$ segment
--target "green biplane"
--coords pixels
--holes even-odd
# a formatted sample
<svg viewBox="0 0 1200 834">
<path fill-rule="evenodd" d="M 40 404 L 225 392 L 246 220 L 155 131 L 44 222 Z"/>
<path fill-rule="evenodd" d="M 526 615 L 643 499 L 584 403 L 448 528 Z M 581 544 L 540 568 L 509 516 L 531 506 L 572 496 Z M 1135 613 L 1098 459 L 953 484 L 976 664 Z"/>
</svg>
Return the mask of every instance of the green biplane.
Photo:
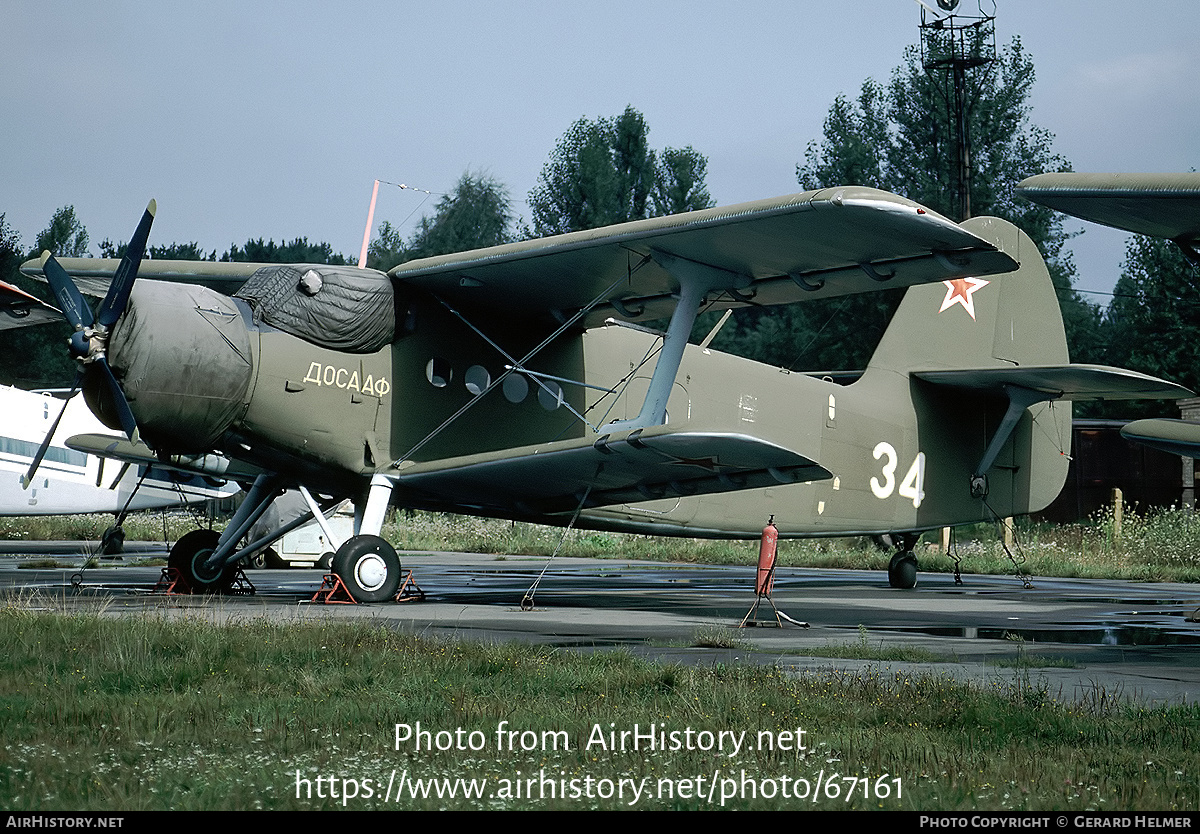
<svg viewBox="0 0 1200 834">
<path fill-rule="evenodd" d="M 960 225 L 902 197 L 867 188 L 845 186 L 404 263 L 387 273 L 337 266 L 141 261 L 154 211 L 152 202 L 122 261 L 41 258 L 24 268 L 47 278 L 76 334 L 70 345 L 82 368 L 77 384 L 100 419 L 125 437 L 75 436 L 72 447 L 123 460 L 147 460 L 254 483 L 225 532 L 195 531 L 177 542 L 168 559 L 195 591 L 228 589 L 240 559 L 269 542 L 238 543 L 283 488 L 300 487 L 318 521 L 333 503 L 349 497 L 356 507 L 355 535 L 338 546 L 332 568 L 358 601 L 387 601 L 401 582 L 400 558 L 379 535 L 388 505 L 605 529 L 691 537 L 756 538 L 771 514 L 782 537 L 891 534 L 899 544 L 888 577 L 899 588 L 917 582 L 913 545 L 921 531 L 1036 511 L 1054 499 L 1064 482 L 1070 448 L 1070 400 L 1186 396 L 1179 386 L 1121 369 L 1070 364 L 1057 300 L 1041 255 L 1026 235 L 1001 219 L 975 218 Z M 755 363 L 687 343 L 700 311 L 792 303 L 891 287 L 910 287 L 866 370 L 850 384 Z M 79 290 L 105 296 L 93 317 Z"/>
</svg>

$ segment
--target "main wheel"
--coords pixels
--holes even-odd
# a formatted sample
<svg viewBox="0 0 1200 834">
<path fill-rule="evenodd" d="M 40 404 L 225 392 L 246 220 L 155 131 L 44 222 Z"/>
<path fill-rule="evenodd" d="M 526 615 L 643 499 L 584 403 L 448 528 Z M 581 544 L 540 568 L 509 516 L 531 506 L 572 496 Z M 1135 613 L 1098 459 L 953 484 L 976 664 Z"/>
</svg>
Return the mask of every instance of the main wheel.
<svg viewBox="0 0 1200 834">
<path fill-rule="evenodd" d="M 168 557 L 168 567 L 176 569 L 192 593 L 221 594 L 228 592 L 232 585 L 236 574 L 236 566 L 227 566 L 215 572 L 205 570 L 203 564 L 216 548 L 221 535 L 215 530 L 195 530 L 180 538 L 172 548 Z"/>
<path fill-rule="evenodd" d="M 394 549 L 381 537 L 369 535 L 360 535 L 351 538 L 338 549 L 333 559 L 332 570 L 343 582 L 354 599 L 360 602 L 381 602 L 395 597 L 401 581 L 401 566 L 399 558 Z"/>
<path fill-rule="evenodd" d="M 911 589 L 917 584 L 917 560 L 911 551 L 903 551 L 895 553 L 888 566 L 888 577 L 890 586 L 894 588 Z"/>
</svg>

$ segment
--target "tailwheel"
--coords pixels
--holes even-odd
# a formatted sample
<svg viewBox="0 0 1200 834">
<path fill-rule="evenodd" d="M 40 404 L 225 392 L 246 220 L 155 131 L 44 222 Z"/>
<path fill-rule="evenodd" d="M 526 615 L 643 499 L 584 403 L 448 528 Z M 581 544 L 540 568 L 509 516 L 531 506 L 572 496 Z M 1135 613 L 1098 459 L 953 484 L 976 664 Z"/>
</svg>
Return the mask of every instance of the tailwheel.
<svg viewBox="0 0 1200 834">
<path fill-rule="evenodd" d="M 390 544 L 379 536 L 369 535 L 357 535 L 345 542 L 334 555 L 332 567 L 333 571 L 342 581 L 353 598 L 359 602 L 381 602 L 396 597 L 401 580 L 401 564 L 398 556 Z"/>
<path fill-rule="evenodd" d="M 905 589 L 911 589 L 917 585 L 917 573 L 918 567 L 916 558 L 911 550 L 905 550 L 896 553 L 890 561 L 888 568 L 889 585 L 894 588 Z"/>
<path fill-rule="evenodd" d="M 203 564 L 216 548 L 220 537 L 219 532 L 212 530 L 195 530 L 180 538 L 172 548 L 168 557 L 168 567 L 174 569 L 191 594 L 224 594 L 229 592 L 233 585 L 237 571 L 236 565 L 227 566 L 215 572 L 204 570 Z"/>
</svg>

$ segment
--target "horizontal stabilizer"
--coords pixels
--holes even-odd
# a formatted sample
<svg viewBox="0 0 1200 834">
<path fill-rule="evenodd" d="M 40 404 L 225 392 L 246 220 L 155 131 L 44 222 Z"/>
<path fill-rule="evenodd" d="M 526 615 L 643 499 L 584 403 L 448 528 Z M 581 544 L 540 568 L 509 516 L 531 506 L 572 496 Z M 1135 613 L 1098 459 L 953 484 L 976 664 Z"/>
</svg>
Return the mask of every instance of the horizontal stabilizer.
<svg viewBox="0 0 1200 834">
<path fill-rule="evenodd" d="M 590 486 L 584 508 L 722 492 L 828 479 L 832 473 L 802 455 L 754 437 L 730 433 L 667 430 L 663 429 L 634 431 L 615 439 L 612 435 L 568 441 L 411 465 L 395 478 L 399 489 L 408 490 L 415 501 L 434 507 L 441 505 L 469 506 L 483 512 L 529 515 L 570 512 L 580 505 L 585 490 Z"/>
<path fill-rule="evenodd" d="M 1122 428 L 1120 433 L 1126 439 L 1184 457 L 1200 457 L 1200 424 L 1172 419 L 1144 419 L 1131 422 Z"/>
<path fill-rule="evenodd" d="M 933 384 L 1005 396 L 1007 389 L 1014 388 L 1041 393 L 1043 400 L 1061 399 L 1074 401 L 1150 399 L 1177 399 L 1192 396 L 1192 392 L 1181 386 L 1142 373 L 1113 367 L 1083 364 L 978 368 L 911 372 L 912 376 Z"/>
</svg>

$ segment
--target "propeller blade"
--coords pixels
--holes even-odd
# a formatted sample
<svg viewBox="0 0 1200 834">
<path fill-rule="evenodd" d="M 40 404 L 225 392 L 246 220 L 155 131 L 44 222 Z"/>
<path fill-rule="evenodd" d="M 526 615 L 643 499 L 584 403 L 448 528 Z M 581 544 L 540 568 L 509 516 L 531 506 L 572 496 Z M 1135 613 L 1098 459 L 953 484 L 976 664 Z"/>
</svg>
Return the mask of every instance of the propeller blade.
<svg viewBox="0 0 1200 834">
<path fill-rule="evenodd" d="M 44 251 L 41 258 L 43 272 L 52 290 L 67 321 L 78 330 L 92 326 L 94 320 L 91 310 L 76 286 L 66 271 L 48 251 Z"/>
<path fill-rule="evenodd" d="M 74 384 L 70 393 L 64 402 L 61 410 L 44 439 L 35 456 L 27 473 L 21 479 L 22 489 L 28 489 L 38 468 L 48 450 L 49 446 L 70 401 L 80 389 L 83 375 L 80 371 L 76 376 Z"/>
<path fill-rule="evenodd" d="M 125 433 L 132 443 L 139 442 L 139 433 L 136 422 L 124 393 L 111 368 L 104 358 L 100 357 L 93 365 L 98 365 L 102 370 L 116 408 L 118 419 Z"/>
<path fill-rule="evenodd" d="M 156 201 L 152 199 L 149 203 L 133 236 L 127 246 L 126 253 L 117 269 L 110 287 L 97 312 L 97 322 L 105 328 L 111 327 L 124 311 L 142 259 L 144 255 L 151 226 L 156 213 Z"/>
</svg>

